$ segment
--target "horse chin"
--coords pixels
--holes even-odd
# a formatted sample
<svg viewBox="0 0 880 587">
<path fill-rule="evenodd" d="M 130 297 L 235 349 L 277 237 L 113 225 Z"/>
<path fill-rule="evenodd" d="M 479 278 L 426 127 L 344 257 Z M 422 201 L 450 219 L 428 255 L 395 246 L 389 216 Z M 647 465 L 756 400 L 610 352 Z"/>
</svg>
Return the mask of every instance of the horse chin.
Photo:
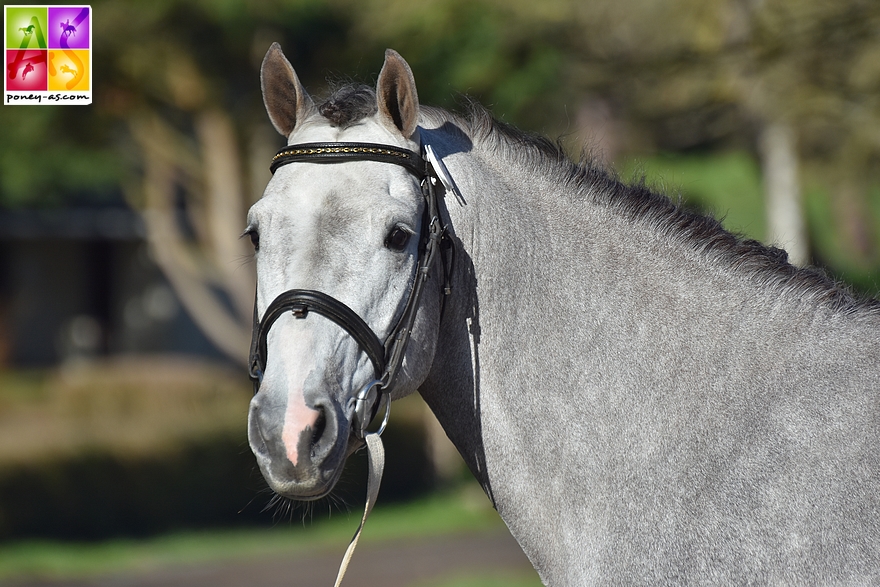
<svg viewBox="0 0 880 587">
<path fill-rule="evenodd" d="M 343 469 L 344 461 L 337 467 L 329 471 L 322 470 L 316 473 L 313 479 L 304 482 L 288 479 L 284 480 L 276 479 L 261 468 L 263 475 L 273 492 L 283 497 L 297 501 L 317 501 L 329 495 L 338 481 Z"/>
</svg>

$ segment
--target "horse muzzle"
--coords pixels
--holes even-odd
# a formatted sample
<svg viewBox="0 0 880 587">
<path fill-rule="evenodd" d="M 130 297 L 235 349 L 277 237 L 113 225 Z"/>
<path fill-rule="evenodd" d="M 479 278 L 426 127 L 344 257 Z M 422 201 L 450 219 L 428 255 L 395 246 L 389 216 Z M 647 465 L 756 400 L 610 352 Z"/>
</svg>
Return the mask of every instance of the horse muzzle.
<svg viewBox="0 0 880 587">
<path fill-rule="evenodd" d="M 347 458 L 362 442 L 352 433 L 353 425 L 357 426 L 357 419 L 352 408 L 344 409 L 334 403 L 318 404 L 314 409 L 302 407 L 298 413 L 285 408 L 283 403 L 272 401 L 273 394 L 261 393 L 254 397 L 251 403 L 248 424 L 249 443 L 264 477 L 272 490 L 282 496 L 305 501 L 318 499 L 328 494 L 338 480 Z"/>
</svg>

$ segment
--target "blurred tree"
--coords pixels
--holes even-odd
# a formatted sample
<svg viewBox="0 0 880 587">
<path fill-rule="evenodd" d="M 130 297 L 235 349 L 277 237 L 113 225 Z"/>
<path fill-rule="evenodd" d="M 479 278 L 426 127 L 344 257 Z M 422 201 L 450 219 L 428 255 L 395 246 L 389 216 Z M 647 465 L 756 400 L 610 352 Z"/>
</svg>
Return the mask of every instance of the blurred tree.
<svg viewBox="0 0 880 587">
<path fill-rule="evenodd" d="M 250 246 L 238 238 L 244 226 L 247 206 L 258 197 L 269 176 L 267 165 L 282 139 L 274 136 L 261 112 L 257 71 L 265 49 L 277 37 L 293 36 L 305 62 L 330 57 L 333 35 L 344 28 L 337 17 L 318 2 L 197 2 L 167 1 L 98 5 L 94 11 L 102 17 L 104 36 L 94 44 L 104 50 L 104 81 L 98 90 L 108 98 L 99 106 L 113 112 L 124 124 L 138 151 L 137 169 L 125 190 L 128 201 L 143 213 L 152 254 L 190 314 L 217 347 L 238 363 L 246 363 L 253 308 L 253 269 Z M 287 23 L 286 30 L 272 31 L 275 19 Z"/>
<path fill-rule="evenodd" d="M 798 265 L 804 265 L 809 262 L 808 239 L 805 228 L 801 202 L 798 159 L 793 129 L 788 123 L 776 122 L 766 125 L 759 137 L 759 151 L 762 159 L 768 230 L 767 238 L 772 243 L 777 244 L 787 251 L 791 262 Z"/>
<path fill-rule="evenodd" d="M 566 47 L 556 35 L 563 30 L 560 22 L 535 18 L 535 12 L 540 12 L 543 6 L 554 8 L 560 2 L 534 3 L 529 13 L 519 14 L 511 3 L 488 0 L 440 0 L 429 3 L 416 3 L 403 0 L 369 0 L 358 2 L 347 0 L 328 0 L 337 8 L 350 14 L 352 25 L 351 42 L 357 47 L 393 47 L 403 54 L 412 67 L 417 80 L 421 101 L 442 107 L 456 107 L 456 93 L 466 93 L 496 111 L 499 116 L 533 129 L 539 128 L 554 118 L 548 115 L 547 101 L 562 107 L 565 98 L 564 65 Z"/>
<path fill-rule="evenodd" d="M 83 109 L 71 112 L 71 107 L 55 106 L 0 107 L 0 110 L 0 189 L 0 205 L 8 208 L 57 206 L 65 203 L 110 202 L 118 195 L 118 186 L 124 175 L 114 143 L 117 138 L 107 116 L 95 111 L 87 112 Z"/>
<path fill-rule="evenodd" d="M 822 181 L 832 195 L 835 221 L 851 256 L 878 271 L 875 228 L 865 202 L 869 183 L 878 181 L 874 167 L 880 138 L 880 4 L 874 0 L 644 0 L 547 1 L 538 3 L 524 0 L 439 0 L 427 6 L 399 0 L 331 1 L 356 12 L 354 37 L 366 44 L 382 41 L 403 51 L 413 66 L 422 90 L 463 89 L 522 125 L 554 134 L 570 134 L 568 144 L 579 150 L 582 143 L 608 151 L 609 159 L 618 151 L 675 150 L 735 145 L 744 146 L 762 160 L 768 193 L 768 238 L 787 245 L 795 263 L 808 262 L 808 246 L 799 187 L 805 181 Z M 588 129 L 576 128 L 580 122 L 598 126 Z"/>
<path fill-rule="evenodd" d="M 515 124 L 563 138 L 576 151 L 586 138 L 589 145 L 606 149 L 609 159 L 622 152 L 740 147 L 762 160 L 768 185 L 807 186 L 807 225 L 819 257 L 867 281 L 880 270 L 876 246 L 880 213 L 877 161 L 880 156 L 880 4 L 875 0 L 608 0 L 437 0 L 428 4 L 394 0 L 136 0 L 125 3 L 94 0 L 94 106 L 8 107 L 0 111 L 0 206 L 45 206 L 125 198 L 145 215 L 152 251 L 189 311 L 217 345 L 238 361 L 245 361 L 254 281 L 247 248 L 238 239 L 247 205 L 257 198 L 269 176 L 265 164 L 282 141 L 269 127 L 259 97 L 258 66 L 271 41 L 280 41 L 307 87 L 318 91 L 335 72 L 353 73 L 368 81 L 377 73 L 384 47 L 398 48 L 413 66 L 423 103 L 453 106 L 458 92 L 472 95 Z M 780 181 L 771 181 L 776 160 L 789 161 Z M 827 223 L 843 236 L 839 243 L 821 236 Z M 800 200 L 796 190 L 789 189 L 789 209 Z"/>
</svg>

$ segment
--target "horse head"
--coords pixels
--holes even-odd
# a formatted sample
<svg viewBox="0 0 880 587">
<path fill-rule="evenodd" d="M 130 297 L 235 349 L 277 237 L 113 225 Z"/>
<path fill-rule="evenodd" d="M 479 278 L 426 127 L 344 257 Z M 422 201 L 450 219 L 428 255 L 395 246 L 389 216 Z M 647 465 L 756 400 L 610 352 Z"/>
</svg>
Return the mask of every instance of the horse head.
<svg viewBox="0 0 880 587">
<path fill-rule="evenodd" d="M 249 211 L 247 233 L 254 245 L 257 270 L 254 353 L 261 356 L 251 371 L 258 384 L 249 412 L 249 442 L 265 479 L 276 493 L 292 499 L 311 500 L 327 495 L 338 479 L 347 457 L 362 445 L 363 430 L 385 394 L 395 398 L 411 393 L 426 376 L 435 350 L 440 295 L 425 294 L 407 331 L 412 334 L 392 381 L 376 382 L 383 377 L 375 355 L 388 351 L 403 315 L 407 314 L 426 245 L 427 228 L 424 183 L 405 164 L 394 164 L 374 156 L 346 156 L 331 163 L 317 157 L 311 161 L 299 145 L 354 143 L 387 146 L 393 151 L 417 156 L 420 149 L 418 127 L 419 106 L 414 78 L 408 65 L 395 51 L 387 51 L 375 92 L 358 87 L 345 96 L 316 106 L 277 44 L 272 44 L 262 64 L 261 79 L 264 102 L 273 127 L 288 140 L 289 152 L 280 151 L 264 195 Z M 272 313 L 291 291 L 311 292 L 309 299 L 331 299 L 330 310 L 321 313 L 299 306 Z M 354 337 L 352 322 L 358 322 L 376 336 Z M 349 308 L 354 316 L 344 320 L 326 317 Z M 363 338 L 386 342 L 370 353 Z M 440 290 L 433 277 L 428 280 L 427 291 Z"/>
</svg>

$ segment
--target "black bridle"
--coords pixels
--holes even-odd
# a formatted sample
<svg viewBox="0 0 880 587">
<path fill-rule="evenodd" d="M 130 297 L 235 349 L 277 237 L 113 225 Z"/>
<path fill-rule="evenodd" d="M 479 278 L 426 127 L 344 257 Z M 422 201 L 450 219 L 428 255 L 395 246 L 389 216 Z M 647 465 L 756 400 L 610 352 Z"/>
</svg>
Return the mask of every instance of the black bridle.
<svg viewBox="0 0 880 587">
<path fill-rule="evenodd" d="M 285 311 L 291 311 L 295 317 L 305 319 L 311 311 L 317 313 L 333 321 L 347 332 L 367 355 L 374 369 L 375 378 L 356 397 L 356 414 L 360 422 L 355 431 L 362 437 L 368 424 L 378 410 L 382 394 L 387 394 L 392 388 L 406 349 L 429 272 L 438 251 L 443 255 L 447 237 L 446 232 L 439 219 L 439 212 L 435 189 L 437 178 L 432 168 L 421 155 L 409 150 L 387 145 L 368 143 L 345 143 L 340 142 L 290 145 L 280 150 L 273 158 L 270 168 L 273 174 L 281 166 L 297 162 L 332 163 L 351 161 L 376 161 L 402 166 L 418 179 L 425 199 L 417 269 L 406 305 L 397 322 L 383 343 L 361 317 L 342 302 L 322 292 L 313 290 L 293 289 L 283 292 L 271 302 L 260 321 L 255 302 L 253 330 L 249 362 L 249 375 L 254 385 L 254 394 L 258 393 L 266 363 L 268 330 Z M 376 386 L 379 394 L 371 407 L 367 407 L 368 393 Z M 446 282 L 443 293 L 449 294 L 447 266 L 443 262 Z"/>
</svg>

